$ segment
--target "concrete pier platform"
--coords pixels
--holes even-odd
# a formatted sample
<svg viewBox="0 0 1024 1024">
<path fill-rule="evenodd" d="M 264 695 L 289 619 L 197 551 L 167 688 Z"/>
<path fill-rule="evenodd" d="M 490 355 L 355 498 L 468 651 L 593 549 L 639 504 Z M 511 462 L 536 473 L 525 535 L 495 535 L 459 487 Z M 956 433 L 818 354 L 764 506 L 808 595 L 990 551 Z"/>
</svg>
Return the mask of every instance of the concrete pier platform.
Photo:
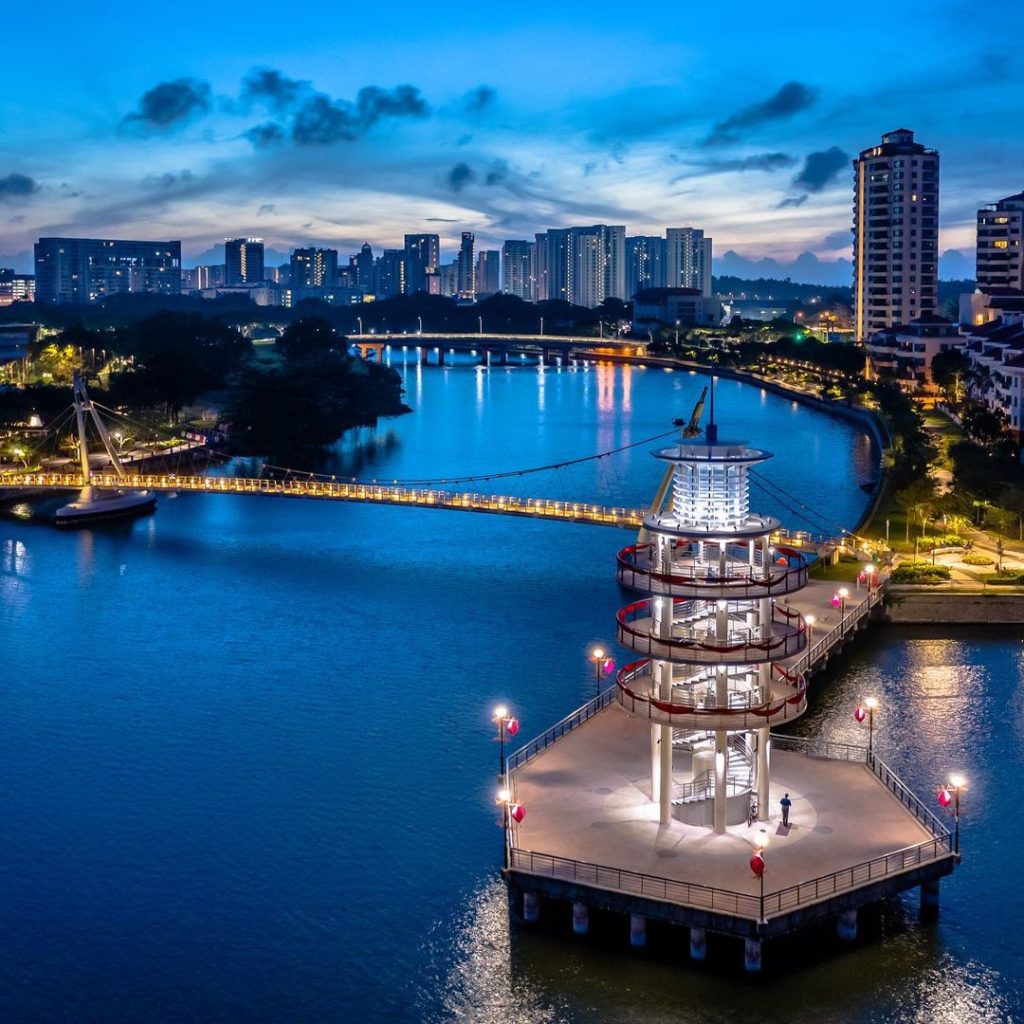
<svg viewBox="0 0 1024 1024">
<path fill-rule="evenodd" d="M 783 737 L 772 738 L 770 820 L 731 827 L 722 835 L 677 821 L 659 826 L 657 806 L 650 799 L 649 727 L 612 704 L 602 709 L 511 773 L 514 800 L 526 808 L 525 820 L 511 829 L 508 874 L 513 887 L 635 914 L 641 914 L 746 937 L 768 937 L 936 879 L 952 871 L 955 860 L 951 836 L 940 821 L 883 765 L 861 748 L 838 745 L 823 747 Z M 763 892 L 748 863 L 754 847 L 768 835 Z M 781 825 L 779 801 L 786 791 L 793 801 L 789 829 Z"/>
</svg>

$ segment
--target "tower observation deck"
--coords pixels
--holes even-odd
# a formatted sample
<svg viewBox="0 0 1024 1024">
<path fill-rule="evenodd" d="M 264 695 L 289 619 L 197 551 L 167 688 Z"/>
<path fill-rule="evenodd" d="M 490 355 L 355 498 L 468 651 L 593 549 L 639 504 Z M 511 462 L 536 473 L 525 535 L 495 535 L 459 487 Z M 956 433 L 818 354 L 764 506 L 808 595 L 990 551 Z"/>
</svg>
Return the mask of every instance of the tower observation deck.
<svg viewBox="0 0 1024 1024">
<path fill-rule="evenodd" d="M 771 727 L 801 716 L 807 708 L 805 676 L 787 671 L 776 663 L 800 653 L 808 641 L 803 617 L 787 600 L 807 584 L 808 561 L 799 551 L 770 544 L 779 521 L 749 510 L 749 476 L 751 468 L 770 459 L 772 454 L 741 442 L 719 441 L 713 413 L 702 443 L 682 437 L 678 443 L 654 454 L 667 465 L 664 483 L 645 520 L 638 542 L 618 552 L 618 579 L 623 586 L 644 596 L 617 613 L 617 640 L 642 657 L 618 671 L 616 700 L 628 714 L 650 721 L 651 798 L 658 806 L 662 826 L 674 819 L 724 832 L 727 826 L 746 820 L 755 801 L 759 820 L 768 820 Z"/>
</svg>

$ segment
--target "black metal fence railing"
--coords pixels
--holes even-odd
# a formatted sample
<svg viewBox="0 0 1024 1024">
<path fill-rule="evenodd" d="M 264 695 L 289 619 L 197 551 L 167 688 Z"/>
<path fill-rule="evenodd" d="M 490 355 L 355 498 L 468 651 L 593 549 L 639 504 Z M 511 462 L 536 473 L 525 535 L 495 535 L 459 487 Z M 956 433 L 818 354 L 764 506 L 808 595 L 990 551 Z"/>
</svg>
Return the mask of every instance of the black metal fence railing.
<svg viewBox="0 0 1024 1024">
<path fill-rule="evenodd" d="M 585 704 L 578 708 L 560 721 L 522 747 L 511 753 L 506 759 L 506 771 L 511 772 L 523 766 L 552 744 L 592 717 L 614 700 L 618 687 L 613 685 Z"/>
</svg>

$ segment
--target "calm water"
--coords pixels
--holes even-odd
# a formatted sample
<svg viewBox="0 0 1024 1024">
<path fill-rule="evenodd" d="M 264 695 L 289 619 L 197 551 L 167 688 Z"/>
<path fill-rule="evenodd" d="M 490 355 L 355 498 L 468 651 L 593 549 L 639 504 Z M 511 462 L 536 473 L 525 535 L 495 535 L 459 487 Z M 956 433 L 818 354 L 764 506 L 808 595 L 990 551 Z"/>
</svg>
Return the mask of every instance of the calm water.
<svg viewBox="0 0 1024 1024">
<path fill-rule="evenodd" d="M 141 1022 L 554 1021 L 1003 1021 L 1020 1014 L 1019 886 L 1013 832 L 999 839 L 998 824 L 1015 825 L 1024 728 L 1020 636 L 973 636 L 952 640 L 878 630 L 840 678 L 821 683 L 810 728 L 852 737 L 851 705 L 868 687 L 885 701 L 878 742 L 915 784 L 927 790 L 954 766 L 970 774 L 964 868 L 944 888 L 940 925 L 921 929 L 909 902 L 889 908 L 873 930 L 883 933 L 833 960 L 802 956 L 797 973 L 753 982 L 737 978 L 738 946 L 721 963 L 694 970 L 682 964 L 528 934 L 510 941 L 499 867 L 502 840 L 491 801 L 497 757 L 488 715 L 496 700 L 508 700 L 523 720 L 523 737 L 540 731 L 591 695 L 587 645 L 610 639 L 621 595 L 614 581 L 614 552 L 628 537 L 614 530 L 456 513 L 224 496 L 164 498 L 156 516 L 124 528 L 61 535 L 46 527 L 0 519 L 0 750 L 0 1022 Z M 431 478 L 534 466 L 620 446 L 660 433 L 674 416 L 688 416 L 702 379 L 650 370 L 409 369 L 410 415 L 345 444 L 336 471 L 384 479 Z M 831 521 L 853 523 L 864 503 L 858 484 L 874 472 L 869 444 L 850 427 L 728 381 L 717 392 L 724 433 L 774 449 L 771 477 Z M 661 472 L 643 447 L 600 461 L 478 488 L 632 505 L 648 502 Z M 794 521 L 791 510 L 755 492 L 755 505 Z"/>
</svg>

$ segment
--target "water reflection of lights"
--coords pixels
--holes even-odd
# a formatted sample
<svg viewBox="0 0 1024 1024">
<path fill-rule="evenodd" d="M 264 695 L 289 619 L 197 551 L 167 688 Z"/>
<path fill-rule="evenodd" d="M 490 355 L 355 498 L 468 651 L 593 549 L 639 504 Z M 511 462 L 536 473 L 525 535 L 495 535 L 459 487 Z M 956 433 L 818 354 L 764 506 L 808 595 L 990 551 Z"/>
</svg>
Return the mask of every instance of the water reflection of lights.
<svg viewBox="0 0 1024 1024">
<path fill-rule="evenodd" d="M 616 366 L 598 363 L 597 367 L 598 407 L 599 412 L 613 412 L 615 408 L 615 376 Z"/>
<path fill-rule="evenodd" d="M 440 1019 L 479 1024 L 551 1024 L 566 1020 L 566 1016 L 545 1005 L 540 994 L 528 979 L 514 974 L 509 921 L 507 891 L 503 882 L 494 879 L 471 896 L 468 908 L 455 926 L 454 934 L 449 933 L 450 922 L 439 923 L 434 932 L 431 952 L 433 957 L 452 960 L 439 973 L 446 972 L 438 997 L 442 1005 L 438 1007 L 423 1007 L 423 1019 L 438 1019 L 435 1015 L 438 1009 L 444 1014 Z"/>
<path fill-rule="evenodd" d="M 7 539 L 0 551 L 0 568 L 6 574 L 18 576 L 26 576 L 31 570 L 32 559 L 29 550 L 21 540 Z"/>
</svg>

